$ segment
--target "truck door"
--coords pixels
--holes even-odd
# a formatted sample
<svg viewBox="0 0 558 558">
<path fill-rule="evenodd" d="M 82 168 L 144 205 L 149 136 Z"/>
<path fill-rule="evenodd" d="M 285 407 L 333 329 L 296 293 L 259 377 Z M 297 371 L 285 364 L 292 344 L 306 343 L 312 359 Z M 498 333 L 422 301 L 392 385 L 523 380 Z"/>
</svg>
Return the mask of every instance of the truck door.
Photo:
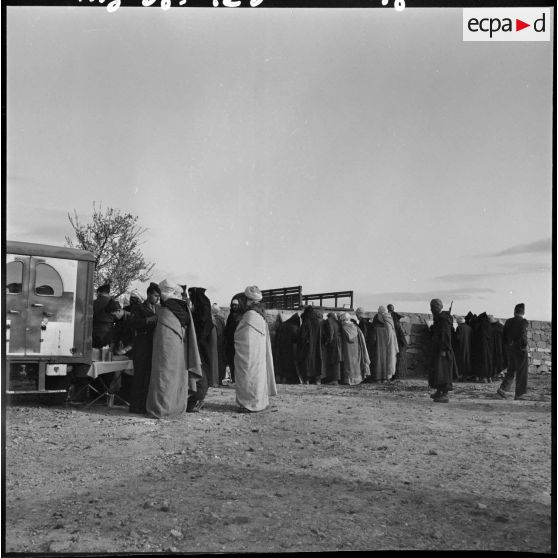
<svg viewBox="0 0 558 558">
<path fill-rule="evenodd" d="M 5 296 L 6 310 L 6 355 L 24 355 L 26 351 L 28 294 L 29 294 L 29 279 L 30 257 L 20 255 L 6 254 L 6 292 Z"/>
<path fill-rule="evenodd" d="M 27 323 L 27 354 L 54 355 L 71 356 L 74 342 L 75 305 L 76 284 L 78 261 L 65 259 L 30 257 L 30 274 Z"/>
</svg>

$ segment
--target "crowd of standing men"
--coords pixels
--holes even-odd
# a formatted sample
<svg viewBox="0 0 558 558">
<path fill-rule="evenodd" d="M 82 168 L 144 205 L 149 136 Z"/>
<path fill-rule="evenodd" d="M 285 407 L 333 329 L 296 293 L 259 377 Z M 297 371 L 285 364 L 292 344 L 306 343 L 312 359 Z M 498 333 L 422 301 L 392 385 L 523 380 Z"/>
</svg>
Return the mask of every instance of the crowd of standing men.
<svg viewBox="0 0 558 558">
<path fill-rule="evenodd" d="M 278 327 L 274 351 L 278 381 L 300 383 L 356 384 L 362 382 L 380 382 L 406 378 L 408 342 L 401 323 L 404 316 L 395 311 L 390 303 L 386 308 L 381 306 L 371 320 L 362 307 L 356 310 L 356 320 L 349 319 L 346 313 L 337 314 L 330 312 L 325 320 L 319 308 L 307 307 L 299 317 L 296 313 Z M 437 298 L 430 303 L 433 320 L 428 322 L 431 338 L 430 383 L 436 390 L 432 397 L 435 402 L 447 402 L 454 381 L 477 381 L 487 383 L 504 379 L 497 393 L 502 397 L 510 388 L 517 370 L 516 398 L 520 399 L 526 392 L 527 370 L 527 322 L 523 317 L 525 309 L 524 304 L 518 304 L 514 310 L 515 316 L 504 325 L 492 316 L 484 312 L 477 316 L 470 312 L 464 317 L 456 316 L 457 327 L 450 311 L 443 311 L 443 303 Z M 359 337 L 364 343 L 356 343 L 357 330 L 356 325 L 360 331 Z M 351 352 L 356 354 L 359 347 L 359 358 L 351 359 Z"/>
<path fill-rule="evenodd" d="M 347 312 L 329 312 L 325 318 L 321 309 L 310 306 L 306 307 L 300 315 L 296 313 L 278 326 L 275 338 L 274 351 L 276 375 L 279 382 L 290 383 L 318 383 L 354 385 L 364 382 L 383 382 L 405 377 L 407 341 L 400 323 L 402 316 L 394 311 L 393 306 L 388 305 L 387 309 L 382 305 L 372 320 L 366 318 L 363 308 L 356 309 L 356 319 L 351 318 Z"/>
<path fill-rule="evenodd" d="M 261 293 L 257 287 L 251 286 L 235 296 L 233 308 L 226 323 L 218 306 L 212 305 L 203 288 L 180 285 L 169 280 L 158 283 L 150 283 L 145 300 L 138 291 L 131 292 L 129 304 L 123 307 L 110 293 L 110 285 L 99 286 L 94 304 L 92 346 L 97 349 L 110 348 L 114 354 L 124 355 L 133 360 L 134 375 L 130 377 L 118 374 L 109 389 L 119 392 L 120 398 L 130 402 L 130 411 L 159 418 L 170 418 L 185 412 L 197 412 L 203 407 L 208 388 L 231 381 L 235 383 L 237 402 L 240 410 L 247 412 L 263 410 L 269 406 L 269 395 L 275 395 L 276 391 L 270 340 Z"/>
<path fill-rule="evenodd" d="M 209 387 L 234 383 L 239 410 L 246 412 L 260 411 L 269 407 L 269 396 L 276 394 L 276 383 L 327 384 L 357 385 L 363 382 L 384 382 L 406 377 L 407 364 L 406 353 L 408 343 L 400 321 L 405 317 L 395 312 L 393 305 L 381 306 L 371 320 L 362 307 L 356 309 L 356 320 L 346 312 L 324 314 L 319 308 L 308 306 L 278 325 L 272 347 L 261 291 L 255 286 L 250 286 L 232 298 L 226 322 L 218 305 L 212 305 L 203 288 L 182 286 L 165 279 L 160 284 L 150 283 L 145 298 L 137 291 L 131 292 L 129 304 L 123 307 L 111 296 L 108 284 L 100 287 L 94 305 L 93 348 L 110 346 L 118 354 L 124 354 L 133 360 L 134 374 L 132 378 L 121 377 L 122 397 L 130 402 L 130 411 L 162 418 L 201 410 Z M 434 402 L 447 402 L 455 380 L 474 380 L 488 382 L 501 377 L 506 367 L 508 372 L 497 393 L 504 398 L 516 375 L 516 400 L 525 395 L 527 379 L 527 321 L 523 319 L 524 304 L 517 304 L 514 317 L 503 325 L 486 313 L 476 316 L 469 312 L 465 318 L 457 317 L 457 328 L 450 312 L 444 311 L 441 300 L 433 299 L 430 304 L 433 319 L 429 326 L 431 338 L 431 359 L 428 384 L 436 390 L 431 396 Z"/>
</svg>

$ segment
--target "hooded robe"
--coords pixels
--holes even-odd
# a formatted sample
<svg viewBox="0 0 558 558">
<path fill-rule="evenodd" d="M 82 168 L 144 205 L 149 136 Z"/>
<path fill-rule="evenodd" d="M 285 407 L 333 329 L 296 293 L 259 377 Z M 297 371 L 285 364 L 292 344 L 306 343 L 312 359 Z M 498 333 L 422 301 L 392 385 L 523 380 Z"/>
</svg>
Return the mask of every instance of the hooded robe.
<svg viewBox="0 0 558 558">
<path fill-rule="evenodd" d="M 383 314 L 377 313 L 372 322 L 374 346 L 374 356 L 372 357 L 373 367 L 371 374 L 372 379 L 381 381 L 388 380 L 395 374 L 398 350 L 397 340 L 394 323 L 392 317 L 387 312 Z"/>
<path fill-rule="evenodd" d="M 301 326 L 299 332 L 297 345 L 299 365 L 299 370 L 304 381 L 316 381 L 322 377 L 321 335 L 321 324 L 322 320 L 311 306 L 307 306 L 303 312 L 301 318 Z"/>
<path fill-rule="evenodd" d="M 214 329 L 216 336 L 218 371 L 218 376 L 220 385 L 225 378 L 225 349 L 224 344 L 225 322 L 224 318 L 220 314 L 213 312 L 212 317 L 215 328 Z"/>
<path fill-rule="evenodd" d="M 219 382 L 217 342 L 217 337 L 212 318 L 211 302 L 205 294 L 206 288 L 193 287 L 188 289 L 188 293 L 193 306 L 192 315 L 197 337 L 199 351 L 202 362 L 202 369 L 208 386 L 217 386 Z M 202 391 L 207 389 L 204 384 L 201 388 Z"/>
<path fill-rule="evenodd" d="M 472 331 L 472 360 L 473 374 L 477 377 L 486 380 L 492 377 L 492 365 L 493 351 L 492 328 L 486 312 L 484 312 L 473 319 L 471 323 Z"/>
<path fill-rule="evenodd" d="M 361 341 L 360 342 L 362 333 L 356 324 L 351 321 L 343 321 L 341 325 L 342 352 L 343 358 L 341 365 L 341 371 L 342 381 L 344 384 L 355 385 L 362 383 L 361 360 L 362 356 Z"/>
<path fill-rule="evenodd" d="M 277 395 L 269 331 L 267 323 L 261 312 L 256 309 L 248 309 L 243 315 L 236 329 L 235 336 L 235 379 L 236 401 L 241 409 L 254 412 L 266 409 L 269 405 L 269 396 Z"/>
<path fill-rule="evenodd" d="M 276 330 L 274 342 L 274 358 L 275 372 L 278 379 L 287 383 L 301 383 L 297 371 L 298 364 L 297 361 L 297 347 L 296 345 L 301 322 L 300 316 L 296 313 L 284 322 L 280 323 Z"/>
<path fill-rule="evenodd" d="M 323 366 L 325 381 L 330 382 L 341 380 L 341 363 L 343 355 L 342 350 L 341 327 L 334 313 L 330 312 L 327 317 L 322 326 L 322 346 Z"/>
<path fill-rule="evenodd" d="M 507 368 L 507 357 L 504 350 L 503 337 L 504 326 L 498 321 L 491 323 L 493 338 L 492 344 L 493 346 L 493 356 L 492 363 L 493 377 L 498 377 L 503 370 Z"/>
<path fill-rule="evenodd" d="M 454 351 L 456 360 L 458 377 L 459 377 L 464 381 L 472 375 L 471 356 L 471 339 L 472 331 L 470 326 L 466 323 L 459 323 L 456 328 L 454 337 L 455 341 L 454 346 Z"/>
<path fill-rule="evenodd" d="M 153 339 L 152 367 L 146 403 L 147 413 L 157 418 L 172 418 L 178 416 L 186 410 L 188 395 L 189 383 L 202 376 L 201 360 L 198 349 L 195 330 L 191 323 L 182 324 L 179 318 L 169 307 L 163 305 L 157 308 L 157 324 L 155 328 Z M 177 300 L 173 302 L 183 302 Z"/>
</svg>

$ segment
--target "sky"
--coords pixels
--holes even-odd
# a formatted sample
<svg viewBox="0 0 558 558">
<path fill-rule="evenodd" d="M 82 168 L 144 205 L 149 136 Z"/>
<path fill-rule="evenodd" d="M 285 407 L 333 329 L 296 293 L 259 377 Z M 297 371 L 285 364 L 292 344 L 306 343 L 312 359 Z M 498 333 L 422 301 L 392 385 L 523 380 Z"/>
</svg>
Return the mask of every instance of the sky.
<svg viewBox="0 0 558 558">
<path fill-rule="evenodd" d="M 206 289 L 211 301 L 227 307 L 233 295 L 253 283 L 264 289 L 301 285 L 303 294 L 354 290 L 354 305 L 373 311 L 390 302 L 401 312 L 429 312 L 429 299 L 438 297 L 457 314 L 486 312 L 502 318 L 511 317 L 515 303 L 525 302 L 527 319 L 552 319 L 552 42 L 463 42 L 461 8 L 280 9 L 218 9 L 208 8 L 121 8 L 110 14 L 105 7 L 8 7 L 6 18 L 6 239 L 60 245 L 73 232 L 66 214 L 75 212 L 87 222 L 95 203 L 133 213 L 146 230 L 142 250 L 147 260 L 156 264 L 151 279 L 158 282 L 166 278 Z"/>
</svg>

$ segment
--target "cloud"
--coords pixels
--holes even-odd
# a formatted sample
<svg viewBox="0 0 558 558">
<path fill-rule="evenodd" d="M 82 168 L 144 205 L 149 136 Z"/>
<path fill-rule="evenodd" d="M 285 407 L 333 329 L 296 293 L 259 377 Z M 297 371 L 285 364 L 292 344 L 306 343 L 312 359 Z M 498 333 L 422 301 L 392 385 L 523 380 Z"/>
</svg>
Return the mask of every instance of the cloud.
<svg viewBox="0 0 558 558">
<path fill-rule="evenodd" d="M 523 262 L 511 262 L 503 265 L 509 269 L 505 271 L 498 271 L 483 273 L 458 273 L 438 276 L 433 280 L 451 283 L 468 283 L 491 278 L 516 276 L 550 272 L 550 264 L 531 264 Z"/>
<path fill-rule="evenodd" d="M 70 235 L 70 230 L 66 229 L 58 223 L 48 223 L 36 224 L 26 221 L 22 223 L 7 224 L 6 228 L 6 232 L 8 240 L 58 245 L 65 245 L 65 237 Z"/>
<path fill-rule="evenodd" d="M 544 253 L 551 252 L 552 248 L 552 242 L 551 238 L 548 238 L 525 244 L 516 245 L 499 252 L 476 256 L 479 257 L 498 257 L 521 254 L 540 253 Z"/>
<path fill-rule="evenodd" d="M 501 275 L 504 273 L 489 274 L 485 273 L 479 274 L 468 274 L 464 273 L 462 274 L 456 273 L 458 274 L 453 274 L 438 276 L 433 279 L 437 281 L 455 283 L 468 282 L 480 280 L 496 275 Z"/>
</svg>

